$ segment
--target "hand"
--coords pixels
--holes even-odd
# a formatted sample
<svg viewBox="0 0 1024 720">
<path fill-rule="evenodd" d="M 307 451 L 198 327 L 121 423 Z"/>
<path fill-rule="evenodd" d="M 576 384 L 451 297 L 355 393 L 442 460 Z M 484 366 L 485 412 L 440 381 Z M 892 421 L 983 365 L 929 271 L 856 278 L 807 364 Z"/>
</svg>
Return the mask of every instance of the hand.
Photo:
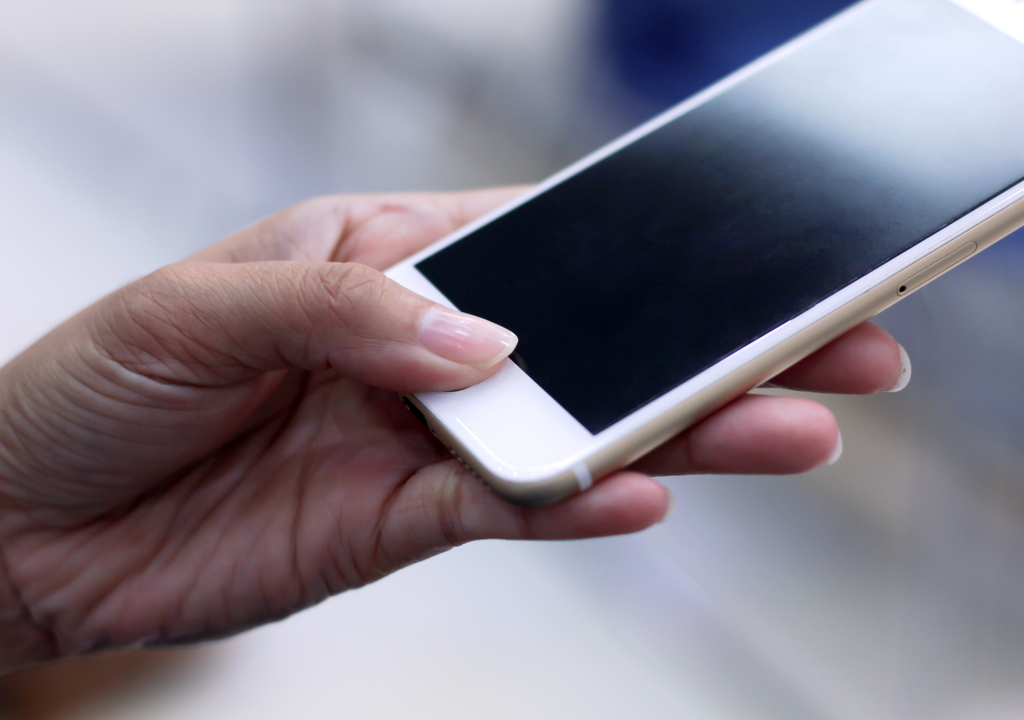
<svg viewBox="0 0 1024 720">
<path fill-rule="evenodd" d="M 661 520 L 668 509 L 668 493 L 646 473 L 731 472 L 796 473 L 826 462 L 838 443 L 837 425 L 828 410 L 808 400 L 750 395 L 717 412 L 641 462 L 558 506 L 528 509 L 510 505 L 493 496 L 442 449 L 389 391 L 456 390 L 494 373 L 515 339 L 489 323 L 439 309 L 381 276 L 380 271 L 517 194 L 513 189 L 450 195 L 320 198 L 272 217 L 187 260 L 127 286 L 72 318 L 0 371 L 0 662 L 7 668 L 113 646 L 179 643 L 220 636 L 277 619 L 461 543 L 482 538 L 577 538 L 637 531 Z M 902 371 L 898 346 L 883 330 L 865 324 L 779 377 L 778 383 L 818 391 L 870 393 L 895 385 Z"/>
</svg>

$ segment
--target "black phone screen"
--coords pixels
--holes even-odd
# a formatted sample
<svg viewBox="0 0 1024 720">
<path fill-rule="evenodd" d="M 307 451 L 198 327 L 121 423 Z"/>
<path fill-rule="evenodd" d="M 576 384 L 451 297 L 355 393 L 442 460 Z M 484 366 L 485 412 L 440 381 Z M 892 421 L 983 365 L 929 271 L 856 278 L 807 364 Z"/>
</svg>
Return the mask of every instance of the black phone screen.
<svg viewBox="0 0 1024 720">
<path fill-rule="evenodd" d="M 503 324 L 520 336 L 518 351 L 528 374 L 588 430 L 595 434 L 797 315 L 1024 179 L 1024 45 L 946 0 L 884 0 L 863 9 L 843 25 L 416 265 L 460 309 Z"/>
</svg>

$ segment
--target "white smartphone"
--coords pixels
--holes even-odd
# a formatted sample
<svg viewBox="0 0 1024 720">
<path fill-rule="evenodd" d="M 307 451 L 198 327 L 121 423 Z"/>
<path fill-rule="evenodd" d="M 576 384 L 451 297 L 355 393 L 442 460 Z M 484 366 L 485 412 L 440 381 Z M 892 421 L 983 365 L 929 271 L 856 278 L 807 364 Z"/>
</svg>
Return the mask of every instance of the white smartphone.
<svg viewBox="0 0 1024 720">
<path fill-rule="evenodd" d="M 719 407 L 749 390 L 1024 224 L 1024 3 L 1020 0 L 870 0 L 860 3 L 546 181 L 527 195 L 388 270 L 389 277 L 427 298 L 499 323 L 519 335 L 517 352 L 493 378 L 466 390 L 408 396 L 407 403 L 463 462 L 504 498 L 530 504 L 558 501 L 638 458 Z"/>
</svg>

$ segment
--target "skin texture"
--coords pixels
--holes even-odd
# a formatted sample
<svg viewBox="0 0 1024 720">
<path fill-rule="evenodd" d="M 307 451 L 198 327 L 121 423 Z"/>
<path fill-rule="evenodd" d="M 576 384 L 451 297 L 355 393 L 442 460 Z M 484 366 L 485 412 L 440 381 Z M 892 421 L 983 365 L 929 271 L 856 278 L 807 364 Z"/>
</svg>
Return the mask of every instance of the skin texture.
<svg viewBox="0 0 1024 720">
<path fill-rule="evenodd" d="M 465 364 L 440 357 L 418 344 L 419 321 L 432 304 L 390 282 L 378 272 L 522 192 L 507 189 L 458 194 L 318 198 L 259 223 L 180 264 L 165 268 L 112 294 L 68 321 L 0 371 L 0 667 L 7 669 L 110 647 L 183 643 L 227 635 L 282 617 L 465 542 L 483 538 L 566 539 L 635 532 L 662 520 L 670 504 L 666 491 L 649 475 L 699 472 L 794 473 L 822 464 L 835 448 L 839 433 L 830 411 L 810 400 L 748 395 L 716 413 L 626 471 L 607 478 L 591 490 L 552 507 L 523 509 L 498 500 L 444 451 L 389 391 L 453 390 L 480 381 L 500 367 Z M 898 346 L 883 330 L 869 324 L 854 330 L 776 379 L 790 388 L 869 394 L 893 386 L 901 373 Z"/>
</svg>

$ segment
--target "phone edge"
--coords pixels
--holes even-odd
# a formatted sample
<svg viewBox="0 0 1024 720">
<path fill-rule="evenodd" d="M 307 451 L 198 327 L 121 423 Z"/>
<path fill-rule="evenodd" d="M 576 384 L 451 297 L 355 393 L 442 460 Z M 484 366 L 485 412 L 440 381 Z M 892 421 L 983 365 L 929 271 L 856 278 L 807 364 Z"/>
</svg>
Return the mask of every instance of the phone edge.
<svg viewBox="0 0 1024 720">
<path fill-rule="evenodd" d="M 1020 197 L 1002 210 L 952 238 L 926 255 L 792 336 L 767 350 L 756 359 L 710 385 L 645 427 L 615 442 L 586 461 L 592 477 L 600 478 L 635 461 L 699 420 L 774 377 L 848 331 L 878 314 L 1024 226 L 1024 197 Z M 899 291 L 911 278 L 931 269 L 935 272 L 904 293 Z M 977 248 L 943 267 L 942 262 L 973 242 Z"/>
<path fill-rule="evenodd" d="M 864 293 L 850 300 L 806 328 L 768 349 L 755 359 L 738 368 L 646 424 L 583 460 L 544 479 L 525 483 L 505 479 L 489 469 L 413 394 L 402 395 L 403 400 L 415 406 L 430 430 L 461 463 L 501 498 L 517 504 L 531 506 L 552 504 L 588 488 L 596 481 L 627 466 L 710 414 L 777 375 L 851 329 L 875 316 L 1005 237 L 1024 226 L 1024 195 L 994 214 L 962 232 Z M 899 291 L 910 279 L 934 268 L 934 273 L 903 293 Z M 942 262 L 973 242 L 977 248 L 943 267 Z"/>
</svg>

